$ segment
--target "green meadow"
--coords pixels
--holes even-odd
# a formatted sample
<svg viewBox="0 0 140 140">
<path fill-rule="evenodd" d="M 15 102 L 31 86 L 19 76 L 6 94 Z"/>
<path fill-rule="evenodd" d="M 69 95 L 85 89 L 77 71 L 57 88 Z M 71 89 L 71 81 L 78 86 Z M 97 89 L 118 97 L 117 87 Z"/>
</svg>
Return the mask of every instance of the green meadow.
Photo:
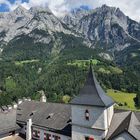
<svg viewBox="0 0 140 140">
<path fill-rule="evenodd" d="M 134 99 L 136 96 L 136 94 L 134 93 L 128 93 L 124 92 L 111 89 L 107 90 L 108 95 L 113 98 L 118 105 L 116 105 L 116 108 L 121 109 L 125 109 L 128 110 L 126 109 L 135 110 L 139 110 L 140 112 L 140 110 L 135 107 Z"/>
<path fill-rule="evenodd" d="M 15 65 L 21 65 L 31 63 L 35 62 L 39 62 L 39 60 L 37 59 L 32 59 L 34 60 L 30 60 L 20 61 L 15 61 Z"/>
</svg>

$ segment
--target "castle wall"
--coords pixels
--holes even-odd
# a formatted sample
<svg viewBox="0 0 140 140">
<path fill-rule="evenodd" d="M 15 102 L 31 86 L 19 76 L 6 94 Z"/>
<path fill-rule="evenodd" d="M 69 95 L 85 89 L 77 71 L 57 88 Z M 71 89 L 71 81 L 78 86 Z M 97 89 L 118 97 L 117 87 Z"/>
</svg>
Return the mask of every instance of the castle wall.
<svg viewBox="0 0 140 140">
<path fill-rule="evenodd" d="M 89 106 L 73 105 L 72 106 L 72 124 L 77 125 L 79 125 L 85 127 L 93 128 L 97 129 L 106 130 L 107 128 L 107 112 L 105 108 L 97 107 Z M 85 110 L 88 110 L 90 115 L 89 120 L 88 122 L 85 118 Z"/>
<path fill-rule="evenodd" d="M 72 105 L 72 140 L 85 140 L 86 135 L 91 137 L 95 139 L 93 140 L 100 140 L 104 138 L 105 138 L 106 135 L 108 130 L 108 118 L 107 109 L 102 107 L 88 106 L 76 105 Z M 85 115 L 85 111 L 88 110 L 89 114 L 89 120 L 86 120 Z"/>
<path fill-rule="evenodd" d="M 72 140 L 85 140 L 85 136 L 86 138 L 87 136 L 91 138 L 94 138 L 94 140 L 102 140 L 104 137 L 104 131 L 93 129 L 86 128 L 78 126 L 73 125 L 72 128 Z"/>
</svg>

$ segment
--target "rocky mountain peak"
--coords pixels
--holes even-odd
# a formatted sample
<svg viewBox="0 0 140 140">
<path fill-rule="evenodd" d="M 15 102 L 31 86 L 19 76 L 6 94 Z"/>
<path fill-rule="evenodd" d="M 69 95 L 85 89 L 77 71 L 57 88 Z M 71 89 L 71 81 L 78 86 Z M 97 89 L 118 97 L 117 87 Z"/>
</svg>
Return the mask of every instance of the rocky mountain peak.
<svg viewBox="0 0 140 140">
<path fill-rule="evenodd" d="M 88 13 L 89 10 L 85 9 L 82 7 L 78 8 L 76 8 L 72 10 L 71 9 L 71 13 L 74 15 L 77 15 L 83 13 Z"/>
<path fill-rule="evenodd" d="M 116 50 L 122 50 L 125 48 L 130 46 L 132 42 L 140 42 L 140 24 L 132 20 L 123 13 L 119 8 L 112 7 L 106 6 L 108 5 L 104 5 L 100 7 L 95 9 L 89 10 L 88 8 L 88 10 L 81 8 L 74 9 L 62 19 L 57 18 L 47 6 L 47 8 L 39 7 L 33 7 L 29 10 L 26 9 L 21 6 L 20 6 L 13 11 L 13 12 L 1 14 L 0 17 L 0 34 L 2 34 L 0 37 L 0 41 L 8 42 L 17 36 L 22 35 L 22 34 L 27 35 L 34 31 L 35 30 L 42 30 L 51 34 L 55 32 L 62 32 L 66 34 L 75 34 L 75 36 L 84 37 L 88 46 L 93 47 L 100 46 L 102 47 L 107 46 L 109 50 L 110 48 Z M 35 37 L 35 34 L 31 35 Z"/>
<path fill-rule="evenodd" d="M 63 21 L 71 28 L 77 32 L 81 33 L 86 39 L 90 41 L 92 45 L 90 46 L 94 47 L 98 44 L 99 44 L 102 46 L 102 44 L 112 47 L 110 46 L 114 46 L 114 48 L 118 50 L 123 49 L 127 47 L 131 44 L 132 40 L 137 42 L 139 41 L 139 37 L 138 36 L 140 31 L 138 23 L 135 22 L 135 23 L 128 17 L 118 8 L 112 7 L 106 6 L 108 5 L 104 5 L 100 7 L 92 10 L 88 10 L 84 15 L 82 10 L 80 11 L 71 13 L 65 17 L 64 17 Z M 130 29 L 133 29 L 133 31 L 131 30 L 130 32 Z"/>
<path fill-rule="evenodd" d="M 28 12 L 28 10 L 22 6 L 20 5 L 12 12 L 18 15 L 24 14 Z"/>
<path fill-rule="evenodd" d="M 48 8 L 50 7 L 31 7 L 29 11 L 30 11 L 30 13 L 34 14 L 41 13 L 52 14 L 52 11 Z"/>
<path fill-rule="evenodd" d="M 100 7 L 99 8 L 100 10 L 105 11 L 112 11 L 110 10 L 114 9 L 114 7 L 110 7 L 105 4 Z"/>
</svg>

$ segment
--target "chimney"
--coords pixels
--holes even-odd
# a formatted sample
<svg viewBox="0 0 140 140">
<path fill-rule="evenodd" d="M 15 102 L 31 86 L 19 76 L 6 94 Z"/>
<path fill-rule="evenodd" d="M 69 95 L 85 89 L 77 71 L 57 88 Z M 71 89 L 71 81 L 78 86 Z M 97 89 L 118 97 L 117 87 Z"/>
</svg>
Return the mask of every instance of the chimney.
<svg viewBox="0 0 140 140">
<path fill-rule="evenodd" d="M 38 92 L 41 94 L 40 102 L 46 102 L 47 100 L 47 99 L 43 90 Z"/>
<path fill-rule="evenodd" d="M 26 133 L 26 140 L 31 140 L 32 138 L 32 118 L 30 118 L 27 120 Z"/>
</svg>

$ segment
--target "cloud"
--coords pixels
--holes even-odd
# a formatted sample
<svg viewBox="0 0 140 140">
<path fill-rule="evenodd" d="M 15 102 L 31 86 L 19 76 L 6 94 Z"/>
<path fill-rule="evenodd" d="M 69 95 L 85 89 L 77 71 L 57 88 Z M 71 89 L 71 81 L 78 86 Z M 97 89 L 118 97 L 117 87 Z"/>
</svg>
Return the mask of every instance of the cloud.
<svg viewBox="0 0 140 140">
<path fill-rule="evenodd" d="M 108 5 L 109 6 L 117 7 L 117 8 L 119 7 L 126 15 L 135 20 L 140 21 L 140 0 L 120 0 L 122 1 L 118 0 L 76 0 L 78 1 L 72 0 L 67 0 L 67 2 L 69 6 L 69 8 L 73 8 L 78 7 L 81 5 L 88 5 L 92 8 L 94 9 L 95 8 L 102 6 L 104 4 Z"/>
<path fill-rule="evenodd" d="M 0 5 L 3 4 L 7 5 L 9 7 L 11 5 L 9 1 L 7 0 L 0 0 Z"/>
<path fill-rule="evenodd" d="M 13 3 L 9 2 L 11 1 L 5 0 L 0 0 L 0 4 L 6 4 L 9 10 L 11 11 L 15 9 L 16 8 L 18 8 L 16 7 L 22 4 L 22 0 L 15 0 L 15 2 Z"/>
<path fill-rule="evenodd" d="M 126 15 L 135 20 L 140 21 L 140 0 L 131 0 L 133 1 L 129 0 L 121 0 L 121 2 L 117 0 L 105 0 L 105 5 L 106 4 L 110 6 L 112 6 L 119 7 Z M 100 0 L 103 1 L 104 1 L 104 0 Z"/>
<path fill-rule="evenodd" d="M 80 7 L 81 6 L 85 5 L 90 7 L 91 8 L 95 8 L 103 5 L 104 4 L 115 7 L 119 7 L 125 14 L 135 20 L 140 21 L 140 10 L 139 6 L 140 4 L 140 0 L 131 0 L 133 1 L 127 0 L 120 0 L 122 1 L 116 0 L 29 0 L 29 2 L 26 2 L 22 3 L 22 0 L 15 0 L 15 3 L 11 4 L 8 0 L 0 0 L 0 3 L 4 3 L 8 5 L 9 9 L 12 10 L 16 8 L 17 6 L 21 4 L 23 6 L 28 9 L 31 7 L 40 6 L 44 7 L 48 6 L 56 16 L 62 16 L 66 13 L 70 11 L 71 9 Z"/>
<path fill-rule="evenodd" d="M 30 7 L 39 6 L 46 7 L 47 5 L 56 16 L 62 16 L 69 10 L 68 5 L 68 3 L 64 0 L 29 0 L 29 5 Z"/>
</svg>

